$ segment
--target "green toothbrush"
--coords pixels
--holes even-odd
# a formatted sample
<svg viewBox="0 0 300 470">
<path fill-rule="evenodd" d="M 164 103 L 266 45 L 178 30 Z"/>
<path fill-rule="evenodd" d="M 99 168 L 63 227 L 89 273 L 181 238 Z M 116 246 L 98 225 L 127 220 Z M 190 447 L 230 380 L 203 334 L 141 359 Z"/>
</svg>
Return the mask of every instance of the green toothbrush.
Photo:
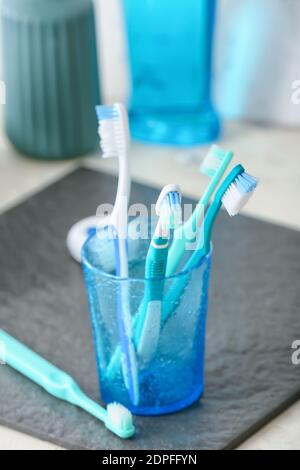
<svg viewBox="0 0 300 470">
<path fill-rule="evenodd" d="M 127 439 L 133 436 L 135 432 L 131 413 L 123 405 L 116 403 L 109 404 L 106 409 L 102 407 L 85 395 L 73 378 L 37 354 L 2 330 L 0 330 L 0 360 L 43 388 L 50 394 L 62 400 L 77 406 L 81 408 L 103 422 L 108 429 L 122 439 Z"/>
<path fill-rule="evenodd" d="M 174 235 L 174 239 L 169 251 L 166 273 L 167 277 L 175 274 L 182 259 L 187 249 L 186 245 L 191 243 L 196 237 L 197 230 L 202 223 L 204 213 L 216 188 L 220 182 L 234 155 L 232 151 L 223 151 L 220 147 L 213 145 L 207 155 L 202 164 L 201 169 L 202 173 L 212 178 L 208 187 L 198 203 L 192 215 L 184 224 L 184 225 L 176 230 Z"/>
</svg>

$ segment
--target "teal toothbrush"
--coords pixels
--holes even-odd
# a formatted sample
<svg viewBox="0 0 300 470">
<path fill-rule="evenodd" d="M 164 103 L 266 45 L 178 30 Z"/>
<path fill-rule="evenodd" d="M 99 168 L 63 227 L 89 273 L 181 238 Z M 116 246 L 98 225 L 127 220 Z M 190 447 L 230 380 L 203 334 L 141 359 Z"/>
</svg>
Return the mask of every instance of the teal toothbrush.
<svg viewBox="0 0 300 470">
<path fill-rule="evenodd" d="M 203 220 L 203 215 L 216 188 L 220 182 L 234 155 L 232 151 L 223 151 L 220 147 L 213 145 L 204 160 L 201 167 L 202 173 L 212 178 L 210 183 L 197 205 L 192 215 L 184 224 L 184 225 L 176 230 L 173 242 L 169 252 L 166 274 L 166 276 L 174 275 L 187 249 L 187 244 L 190 244 L 195 238 L 197 231 L 201 225 Z"/>
<path fill-rule="evenodd" d="M 246 204 L 256 189 L 258 182 L 255 178 L 246 173 L 243 165 L 236 165 L 231 171 L 225 179 L 216 193 L 215 197 L 206 214 L 203 222 L 204 238 L 204 242 L 202 246 L 193 251 L 189 259 L 182 270 L 187 271 L 197 266 L 205 256 L 209 253 L 211 241 L 212 231 L 218 214 L 223 204 L 229 215 L 234 216 L 238 214 Z M 162 324 L 164 325 L 173 312 L 174 306 L 182 294 L 185 288 L 181 278 L 177 278 L 174 282 L 165 299 L 166 308 L 163 315 Z"/>
<path fill-rule="evenodd" d="M 135 434 L 135 430 L 130 411 L 120 404 L 116 403 L 109 404 L 106 409 L 102 407 L 85 395 L 73 378 L 37 354 L 2 330 L 0 330 L 0 360 L 43 388 L 50 394 L 61 400 L 68 402 L 81 408 L 104 423 L 107 429 L 121 438 L 126 439 L 131 437 Z"/>
<path fill-rule="evenodd" d="M 159 218 L 149 249 L 146 260 L 145 271 L 145 278 L 147 279 L 145 295 L 139 310 L 138 319 L 134 331 L 134 340 L 139 357 L 144 363 L 150 361 L 155 353 L 159 339 L 160 332 L 165 278 L 166 270 L 170 241 L 170 231 L 178 228 L 182 221 L 181 198 L 181 192 L 179 186 L 171 184 L 163 188 L 156 205 L 156 212 Z"/>
<path fill-rule="evenodd" d="M 196 249 L 184 267 L 185 270 L 189 269 L 197 265 L 209 252 L 213 227 L 222 205 L 224 206 L 230 216 L 232 217 L 238 214 L 246 204 L 252 195 L 258 184 L 257 179 L 246 173 L 244 167 L 241 165 L 237 165 L 232 170 L 221 185 L 216 194 L 214 199 L 205 216 L 203 228 L 204 230 L 204 244 L 200 249 Z"/>
<path fill-rule="evenodd" d="M 203 247 L 199 247 L 193 251 L 189 259 L 182 270 L 187 271 L 192 268 L 197 266 L 208 253 L 210 246 L 213 227 L 218 214 L 223 204 L 231 217 L 238 214 L 248 201 L 256 188 L 257 184 L 257 180 L 246 173 L 242 165 L 237 165 L 228 175 L 222 183 L 216 194 L 213 202 L 206 213 L 203 223 L 204 237 L 204 242 Z M 186 286 L 186 278 L 174 278 L 173 284 L 163 301 L 164 307 L 162 311 L 161 326 L 162 328 L 172 315 L 176 304 L 180 298 Z M 120 360 L 120 351 L 118 348 L 114 354 L 109 365 L 109 370 L 115 373 L 118 369 L 118 365 Z M 135 316 L 133 322 L 133 328 L 134 332 L 139 320 L 140 310 Z"/>
</svg>

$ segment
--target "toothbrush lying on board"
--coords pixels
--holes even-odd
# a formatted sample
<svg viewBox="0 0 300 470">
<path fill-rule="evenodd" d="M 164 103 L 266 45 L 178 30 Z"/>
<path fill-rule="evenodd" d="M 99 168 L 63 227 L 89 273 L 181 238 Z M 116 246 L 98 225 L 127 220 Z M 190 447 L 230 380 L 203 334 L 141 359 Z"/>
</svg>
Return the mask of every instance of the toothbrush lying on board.
<svg viewBox="0 0 300 470">
<path fill-rule="evenodd" d="M 205 256 L 209 253 L 213 228 L 217 217 L 223 204 L 229 215 L 234 216 L 238 214 L 247 203 L 250 198 L 253 194 L 258 184 L 258 180 L 246 173 L 243 165 L 236 165 L 231 171 L 222 183 L 220 187 L 217 191 L 214 200 L 208 209 L 203 222 L 204 238 L 204 242 L 202 246 L 193 251 L 189 259 L 182 270 L 187 271 L 199 265 Z M 183 293 L 185 286 L 180 278 L 174 280 L 174 283 L 165 298 L 166 309 L 164 309 L 162 324 L 164 325 L 172 313 L 174 306 Z"/>
<path fill-rule="evenodd" d="M 171 184 L 164 187 L 158 199 L 156 206 L 156 213 L 159 218 L 148 252 L 146 259 L 145 269 L 146 289 L 142 303 L 140 307 L 134 331 L 134 342 L 136 346 L 139 358 L 145 363 L 151 360 L 156 350 L 159 339 L 160 331 L 166 269 L 171 235 L 171 231 L 179 227 L 182 222 L 181 197 L 181 191 L 178 185 Z"/>
<path fill-rule="evenodd" d="M 181 202 L 181 191 L 179 186 L 173 184 L 164 187 L 158 199 L 156 206 L 156 210 L 159 220 L 146 257 L 145 270 L 146 286 L 143 300 L 134 318 L 132 328 L 134 332 L 134 343 L 137 349 L 139 358 L 145 363 L 151 359 L 156 350 L 160 334 L 163 299 L 164 281 L 170 242 L 170 232 L 181 224 L 182 219 Z M 120 364 L 120 348 L 117 348 L 114 353 L 107 369 L 106 374 L 112 378 L 118 372 Z"/>
<path fill-rule="evenodd" d="M 116 275 L 124 279 L 128 278 L 127 240 L 128 226 L 128 219 L 127 214 L 130 189 L 129 166 L 128 160 L 129 132 L 127 113 L 124 107 L 120 104 L 116 104 L 112 106 L 98 106 L 96 110 L 99 123 L 99 135 L 101 139 L 100 145 L 103 151 L 103 158 L 118 157 L 119 163 L 119 181 L 116 199 L 112 213 L 109 218 L 109 223 L 106 228 L 114 239 L 115 253 Z M 139 401 L 139 393 L 137 359 L 132 337 L 131 328 L 130 298 L 128 285 L 124 280 L 120 285 L 117 301 L 117 317 L 120 341 L 122 353 L 122 367 L 124 383 L 129 393 L 132 402 L 136 405 Z M 103 260 L 107 254 L 107 250 L 103 249 Z"/>
<path fill-rule="evenodd" d="M 197 205 L 192 215 L 175 233 L 173 242 L 169 252 L 166 274 L 167 277 L 175 274 L 186 250 L 186 245 L 192 242 L 196 235 L 197 231 L 201 225 L 203 220 L 203 216 L 211 198 L 215 190 L 232 160 L 234 155 L 232 151 L 223 151 L 220 147 L 213 145 L 210 149 L 201 166 L 201 172 L 212 178 L 210 183 Z"/>
<path fill-rule="evenodd" d="M 132 437 L 135 433 L 131 412 L 120 404 L 116 403 L 109 404 L 106 409 L 102 407 L 85 395 L 73 378 L 37 354 L 2 330 L 0 330 L 0 343 L 2 343 L 0 350 L 0 360 L 46 390 L 50 394 L 57 398 L 79 407 L 103 422 L 108 429 L 119 437 L 125 439 Z"/>
</svg>

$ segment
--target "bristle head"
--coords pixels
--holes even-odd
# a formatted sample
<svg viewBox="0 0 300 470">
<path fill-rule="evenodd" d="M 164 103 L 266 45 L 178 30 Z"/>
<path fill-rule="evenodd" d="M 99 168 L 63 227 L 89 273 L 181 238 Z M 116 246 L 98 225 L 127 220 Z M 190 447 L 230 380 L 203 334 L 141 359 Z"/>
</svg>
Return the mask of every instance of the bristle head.
<svg viewBox="0 0 300 470">
<path fill-rule="evenodd" d="M 132 437 L 135 433 L 135 429 L 133 423 L 133 418 L 131 412 L 126 408 L 122 405 L 118 403 L 112 403 L 107 406 L 107 415 L 105 423 L 106 427 L 121 438 L 126 439 Z"/>
<path fill-rule="evenodd" d="M 201 172 L 207 176 L 212 177 L 214 176 L 219 169 L 224 160 L 224 159 L 228 154 L 228 152 L 226 152 L 216 145 L 212 145 L 209 150 L 201 165 L 200 170 Z"/>
<path fill-rule="evenodd" d="M 233 182 L 229 187 L 222 198 L 222 202 L 227 211 L 230 216 L 234 216 L 238 214 L 246 204 L 252 195 L 258 184 L 258 180 L 253 177 L 245 172 L 243 172 L 237 176 Z"/>
<path fill-rule="evenodd" d="M 158 199 L 156 206 L 156 212 L 160 219 L 161 224 L 163 229 L 167 231 L 171 229 L 176 229 L 181 225 L 182 221 L 181 194 L 181 188 L 177 185 L 172 184 L 164 187 Z"/>
<path fill-rule="evenodd" d="M 100 139 L 100 144 L 103 154 L 103 158 L 116 158 L 128 151 L 129 139 L 129 129 L 127 112 L 122 104 L 118 103 L 112 106 L 96 106 L 96 112 L 99 124 L 98 132 Z"/>
</svg>

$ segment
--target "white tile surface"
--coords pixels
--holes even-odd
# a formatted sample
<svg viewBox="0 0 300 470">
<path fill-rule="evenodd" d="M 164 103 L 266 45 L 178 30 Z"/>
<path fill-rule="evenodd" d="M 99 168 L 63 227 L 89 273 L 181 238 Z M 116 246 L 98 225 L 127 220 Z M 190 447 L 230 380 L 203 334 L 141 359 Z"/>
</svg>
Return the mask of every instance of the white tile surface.
<svg viewBox="0 0 300 470">
<path fill-rule="evenodd" d="M 258 127 L 254 125 L 235 123 L 227 124 L 226 137 L 221 145 L 233 148 L 248 170 L 261 179 L 261 185 L 245 210 L 247 214 L 300 230 L 300 213 L 299 209 L 300 193 L 300 166 L 299 161 L 300 133 L 297 131 Z M 0 133 L 0 210 L 5 210 L 73 169 L 80 163 L 109 172 L 115 172 L 117 167 L 116 162 L 112 160 L 101 161 L 98 155 L 71 162 L 55 163 L 38 162 L 21 157 L 9 145 L 4 137 Z M 164 184 L 170 182 L 179 182 L 185 194 L 196 197 L 200 195 L 206 183 L 206 179 L 199 174 L 198 169 L 200 160 L 206 149 L 180 150 L 155 148 L 134 144 L 131 151 L 132 171 L 134 178 L 142 182 L 152 184 L 159 188 Z M 241 446 L 241 449 L 300 449 L 300 402 L 271 423 Z M 0 449 L 54 449 L 54 446 L 4 428 L 0 427 Z"/>
<path fill-rule="evenodd" d="M 0 450 L 60 450 L 61 448 L 34 438 L 12 430 L 0 426 Z"/>
<path fill-rule="evenodd" d="M 276 419 L 266 426 L 247 441 L 240 446 L 239 450 L 300 450 L 300 401 L 290 408 Z"/>
</svg>

